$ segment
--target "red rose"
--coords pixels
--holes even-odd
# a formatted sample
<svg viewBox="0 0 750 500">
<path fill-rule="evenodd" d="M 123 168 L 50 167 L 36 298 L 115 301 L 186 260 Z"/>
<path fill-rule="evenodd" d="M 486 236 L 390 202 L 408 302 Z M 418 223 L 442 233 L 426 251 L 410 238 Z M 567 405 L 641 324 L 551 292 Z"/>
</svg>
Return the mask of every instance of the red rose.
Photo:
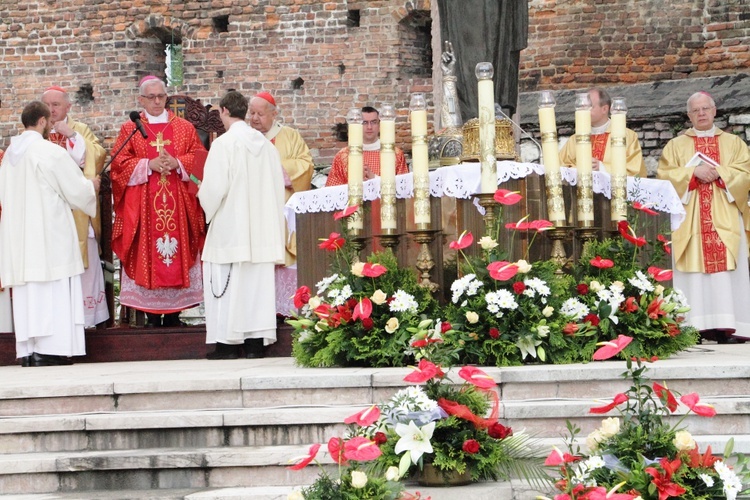
<svg viewBox="0 0 750 500">
<path fill-rule="evenodd" d="M 588 294 L 589 290 L 589 288 L 587 284 L 581 283 L 582 284 L 578 284 L 576 288 L 579 295 L 584 295 Z"/>
<path fill-rule="evenodd" d="M 301 308 L 309 302 L 311 295 L 310 289 L 306 286 L 302 286 L 295 292 L 294 299 L 294 305 L 297 309 Z"/>
<path fill-rule="evenodd" d="M 588 322 L 592 324 L 591 325 L 595 327 L 599 325 L 600 321 L 600 319 L 597 315 L 593 313 L 588 313 L 583 319 L 584 322 Z"/>
<path fill-rule="evenodd" d="M 494 327 L 491 327 L 489 330 L 489 336 L 492 338 L 498 338 L 500 335 L 500 333 L 498 329 Z"/>
<path fill-rule="evenodd" d="M 376 432 L 373 438 L 373 440 L 377 445 L 381 445 L 387 442 L 387 437 L 385 433 L 381 432 Z"/>
<path fill-rule="evenodd" d="M 578 324 L 570 322 L 572 323 L 567 323 L 563 328 L 563 333 L 567 335 L 571 335 L 575 334 L 578 330 L 579 329 Z"/>
<path fill-rule="evenodd" d="M 463 443 L 462 450 L 467 453 L 472 454 L 479 452 L 480 446 L 479 442 L 473 439 L 469 439 Z"/>
<path fill-rule="evenodd" d="M 448 322 L 446 321 L 441 323 L 441 333 L 445 333 L 452 329 L 452 325 Z"/>
<path fill-rule="evenodd" d="M 526 288 L 526 286 L 522 281 L 518 281 L 518 282 L 513 283 L 513 291 L 517 294 L 519 295 L 523 293 Z"/>
<path fill-rule="evenodd" d="M 358 302 L 357 299 L 356 299 L 352 297 L 347 300 L 346 305 L 349 309 L 353 309 L 357 306 Z"/>
<path fill-rule="evenodd" d="M 369 318 L 366 318 L 362 319 L 362 324 L 364 329 L 367 331 L 371 330 L 373 328 L 374 324 L 372 319 L 368 317 Z"/>
<path fill-rule="evenodd" d="M 489 436 L 495 439 L 503 439 L 514 434 L 511 427 L 506 427 L 499 423 L 494 423 L 488 428 L 488 432 Z"/>
</svg>

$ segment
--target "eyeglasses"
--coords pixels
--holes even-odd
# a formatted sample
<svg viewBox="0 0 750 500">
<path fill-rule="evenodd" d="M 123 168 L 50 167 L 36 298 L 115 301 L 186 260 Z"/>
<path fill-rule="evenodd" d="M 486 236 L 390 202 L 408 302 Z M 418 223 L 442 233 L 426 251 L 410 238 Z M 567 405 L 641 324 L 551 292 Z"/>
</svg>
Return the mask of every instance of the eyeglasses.
<svg viewBox="0 0 750 500">
<path fill-rule="evenodd" d="M 167 98 L 167 94 L 156 94 L 152 95 L 142 95 L 140 96 L 150 101 L 154 102 L 158 100 L 163 100 Z"/>
<path fill-rule="evenodd" d="M 697 109 L 693 109 L 688 112 L 688 114 L 692 114 L 707 113 L 716 107 L 714 106 L 705 106 L 707 107 L 702 107 Z"/>
<path fill-rule="evenodd" d="M 363 126 L 367 126 L 369 125 L 374 126 L 379 124 L 379 119 L 375 119 L 375 120 L 368 121 L 364 121 L 362 122 Z"/>
</svg>

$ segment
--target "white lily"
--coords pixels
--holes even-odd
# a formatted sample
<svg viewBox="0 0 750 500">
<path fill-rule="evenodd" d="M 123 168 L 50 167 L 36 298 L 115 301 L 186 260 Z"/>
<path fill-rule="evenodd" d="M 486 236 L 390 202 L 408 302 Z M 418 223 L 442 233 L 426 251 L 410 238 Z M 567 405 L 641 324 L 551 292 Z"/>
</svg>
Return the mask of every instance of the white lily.
<svg viewBox="0 0 750 500">
<path fill-rule="evenodd" d="M 436 423 L 433 421 L 420 428 L 411 420 L 408 425 L 399 422 L 394 429 L 400 438 L 395 447 L 395 453 L 400 454 L 405 451 L 409 451 L 411 456 L 412 463 L 416 464 L 423 453 L 432 453 L 433 449 L 430 440 L 432 437 Z"/>
</svg>

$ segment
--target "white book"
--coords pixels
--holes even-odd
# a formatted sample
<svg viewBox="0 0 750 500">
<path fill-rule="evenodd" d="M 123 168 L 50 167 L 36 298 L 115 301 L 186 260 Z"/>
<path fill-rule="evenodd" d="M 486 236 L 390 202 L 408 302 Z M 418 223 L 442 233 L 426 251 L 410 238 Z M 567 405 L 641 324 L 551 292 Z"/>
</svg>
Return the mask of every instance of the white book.
<svg viewBox="0 0 750 500">
<path fill-rule="evenodd" d="M 686 163 L 685 167 L 696 167 L 702 164 L 715 168 L 720 165 L 706 155 L 700 152 L 696 152 L 690 160 Z"/>
</svg>

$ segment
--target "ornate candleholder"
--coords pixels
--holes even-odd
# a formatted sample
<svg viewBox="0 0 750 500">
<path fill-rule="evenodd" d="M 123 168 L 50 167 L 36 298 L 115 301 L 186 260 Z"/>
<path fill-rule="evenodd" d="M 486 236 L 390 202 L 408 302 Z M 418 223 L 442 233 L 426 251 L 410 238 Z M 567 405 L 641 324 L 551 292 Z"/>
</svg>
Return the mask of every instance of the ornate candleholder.
<svg viewBox="0 0 750 500">
<path fill-rule="evenodd" d="M 593 223 L 591 226 L 584 226 L 576 228 L 576 234 L 578 239 L 582 245 L 582 252 L 586 250 L 586 248 L 589 243 L 597 240 L 598 233 L 600 228 L 593 227 Z"/>
<path fill-rule="evenodd" d="M 349 232 L 351 244 L 355 251 L 354 260 L 356 262 L 360 262 L 360 254 L 363 249 L 367 246 L 370 237 L 364 236 L 363 230 L 359 229 L 350 229 Z"/>
<path fill-rule="evenodd" d="M 436 235 L 440 230 L 429 229 L 429 227 L 419 227 L 428 225 L 418 224 L 416 230 L 408 232 L 413 235 L 414 239 L 420 246 L 420 250 L 417 257 L 415 266 L 419 272 L 418 274 L 419 286 L 426 288 L 433 294 L 438 290 L 439 285 L 431 280 L 431 270 L 435 267 L 435 263 L 429 247 Z"/>
<path fill-rule="evenodd" d="M 401 235 L 393 231 L 385 230 L 383 233 L 377 236 L 379 239 L 380 245 L 385 248 L 390 249 L 394 252 L 400 241 Z"/>
<path fill-rule="evenodd" d="M 567 256 L 564 245 L 564 242 L 570 238 L 572 227 L 564 225 L 556 225 L 556 227 L 545 232 L 547 238 L 552 241 L 552 245 L 550 257 L 558 267 L 556 274 L 560 275 L 563 274 L 563 268 L 567 266 L 572 260 Z"/>
<path fill-rule="evenodd" d="M 485 213 L 483 217 L 485 225 L 485 235 L 492 237 L 496 219 L 495 214 L 495 208 L 497 203 L 494 199 L 494 193 L 480 193 L 476 195 L 479 199 L 480 205 L 485 208 Z"/>
</svg>

